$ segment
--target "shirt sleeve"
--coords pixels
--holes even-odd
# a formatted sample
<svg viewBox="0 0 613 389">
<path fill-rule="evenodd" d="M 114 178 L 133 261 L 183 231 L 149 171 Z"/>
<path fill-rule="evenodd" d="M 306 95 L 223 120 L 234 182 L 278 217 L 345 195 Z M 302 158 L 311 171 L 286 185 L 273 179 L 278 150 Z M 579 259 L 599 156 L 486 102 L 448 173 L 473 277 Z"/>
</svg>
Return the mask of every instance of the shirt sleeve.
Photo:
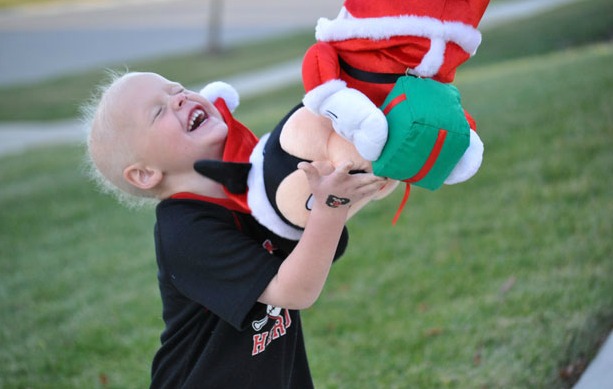
<svg viewBox="0 0 613 389">
<path fill-rule="evenodd" d="M 158 208 L 158 251 L 160 265 L 164 268 L 170 281 L 181 294 L 198 303 L 238 329 L 242 328 L 257 300 L 277 271 L 282 262 L 281 258 L 271 255 L 259 242 L 242 232 L 232 212 L 223 208 L 212 205 L 205 206 L 180 203 L 176 203 L 164 208 Z"/>
</svg>

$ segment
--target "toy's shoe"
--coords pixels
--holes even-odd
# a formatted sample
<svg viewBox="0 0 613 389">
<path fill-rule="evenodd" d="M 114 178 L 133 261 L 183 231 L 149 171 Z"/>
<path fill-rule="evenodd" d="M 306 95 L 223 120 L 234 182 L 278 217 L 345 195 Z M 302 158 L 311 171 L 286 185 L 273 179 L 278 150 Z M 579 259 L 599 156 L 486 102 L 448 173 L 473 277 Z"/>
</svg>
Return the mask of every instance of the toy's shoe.
<svg viewBox="0 0 613 389">
<path fill-rule="evenodd" d="M 363 93 L 355 89 L 347 88 L 345 82 L 338 80 L 333 80 L 320 86 L 306 94 L 303 102 L 306 108 L 315 113 L 330 119 L 335 131 L 354 145 L 361 156 L 368 161 L 374 161 L 379 157 L 387 141 L 388 129 L 386 117 L 371 100 Z"/>
</svg>

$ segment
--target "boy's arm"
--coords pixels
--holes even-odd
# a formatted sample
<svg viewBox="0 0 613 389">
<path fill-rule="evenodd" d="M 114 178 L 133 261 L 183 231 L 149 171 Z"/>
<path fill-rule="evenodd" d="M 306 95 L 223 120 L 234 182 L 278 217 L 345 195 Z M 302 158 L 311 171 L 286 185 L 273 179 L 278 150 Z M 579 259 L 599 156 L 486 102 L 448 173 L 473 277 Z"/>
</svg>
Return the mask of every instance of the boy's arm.
<svg viewBox="0 0 613 389">
<path fill-rule="evenodd" d="M 346 221 L 350 205 L 367 196 L 371 196 L 385 184 L 386 180 L 371 174 L 349 174 L 352 164 L 346 163 L 334 169 L 328 164 L 319 165 L 303 162 L 299 166 L 307 175 L 315 200 L 312 210 L 303 234 L 297 245 L 280 267 L 277 274 L 271 281 L 258 300 L 262 303 L 290 309 L 304 309 L 310 307 L 318 298 L 326 281 L 343 227 Z"/>
</svg>

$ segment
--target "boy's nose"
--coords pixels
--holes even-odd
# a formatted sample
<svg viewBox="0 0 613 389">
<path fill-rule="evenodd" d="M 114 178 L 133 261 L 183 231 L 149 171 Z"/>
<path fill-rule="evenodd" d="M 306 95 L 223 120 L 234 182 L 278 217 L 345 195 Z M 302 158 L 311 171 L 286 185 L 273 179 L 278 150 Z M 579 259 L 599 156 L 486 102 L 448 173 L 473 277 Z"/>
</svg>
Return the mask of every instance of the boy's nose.
<svg viewBox="0 0 613 389">
<path fill-rule="evenodd" d="M 174 109 L 178 109 L 182 107 L 182 106 L 185 102 L 187 98 L 186 94 L 182 92 L 180 92 L 173 96 L 172 95 L 171 104 L 173 108 Z"/>
</svg>

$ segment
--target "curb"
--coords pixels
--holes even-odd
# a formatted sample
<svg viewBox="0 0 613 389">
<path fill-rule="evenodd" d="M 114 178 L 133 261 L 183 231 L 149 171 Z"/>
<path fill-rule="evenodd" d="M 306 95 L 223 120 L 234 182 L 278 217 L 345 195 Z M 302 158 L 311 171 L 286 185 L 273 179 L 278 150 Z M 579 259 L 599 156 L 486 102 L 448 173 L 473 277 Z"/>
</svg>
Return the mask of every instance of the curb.
<svg viewBox="0 0 613 389">
<path fill-rule="evenodd" d="M 607 339 L 595 358 L 590 363 L 588 367 L 579 380 L 572 389 L 613 389 L 613 331 Z"/>
</svg>

